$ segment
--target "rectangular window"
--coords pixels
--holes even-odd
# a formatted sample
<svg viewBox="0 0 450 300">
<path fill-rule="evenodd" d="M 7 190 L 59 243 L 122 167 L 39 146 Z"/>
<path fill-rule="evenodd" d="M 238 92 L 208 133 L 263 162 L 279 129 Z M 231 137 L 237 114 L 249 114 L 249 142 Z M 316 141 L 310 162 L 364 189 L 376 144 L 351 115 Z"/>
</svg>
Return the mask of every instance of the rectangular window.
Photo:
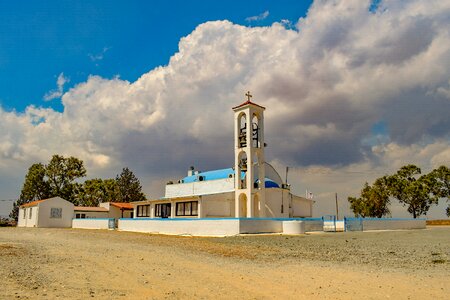
<svg viewBox="0 0 450 300">
<path fill-rule="evenodd" d="M 86 218 L 86 214 L 82 213 L 77 213 L 76 215 L 76 219 L 82 219 Z"/>
<path fill-rule="evenodd" d="M 23 219 L 26 219 L 26 208 L 24 208 L 23 211 Z"/>
<path fill-rule="evenodd" d="M 176 215 L 179 216 L 198 216 L 198 201 L 191 201 L 189 202 L 180 202 L 176 203 Z"/>
<path fill-rule="evenodd" d="M 150 205 L 138 205 L 137 208 L 137 217 L 149 217 L 150 215 Z"/>
<path fill-rule="evenodd" d="M 29 219 L 33 218 L 32 217 L 32 207 L 30 207 L 29 212 Z"/>
<path fill-rule="evenodd" d="M 50 218 L 62 218 L 62 208 L 51 208 L 50 214 Z"/>
<path fill-rule="evenodd" d="M 164 203 L 160 204 L 156 204 L 155 207 L 155 217 L 167 218 L 171 216 L 171 204 L 169 203 Z"/>
</svg>

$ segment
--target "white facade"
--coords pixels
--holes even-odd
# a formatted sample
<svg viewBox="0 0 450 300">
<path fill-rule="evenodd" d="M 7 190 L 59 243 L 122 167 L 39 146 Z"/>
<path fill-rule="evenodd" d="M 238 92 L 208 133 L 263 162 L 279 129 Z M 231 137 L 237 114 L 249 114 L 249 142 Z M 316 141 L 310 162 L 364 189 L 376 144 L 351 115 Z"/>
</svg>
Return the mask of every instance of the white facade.
<svg viewBox="0 0 450 300">
<path fill-rule="evenodd" d="M 35 201 L 21 206 L 19 209 L 18 224 L 19 227 L 71 227 L 74 208 L 73 204 L 59 197 L 56 197 L 48 199 Z"/>
</svg>

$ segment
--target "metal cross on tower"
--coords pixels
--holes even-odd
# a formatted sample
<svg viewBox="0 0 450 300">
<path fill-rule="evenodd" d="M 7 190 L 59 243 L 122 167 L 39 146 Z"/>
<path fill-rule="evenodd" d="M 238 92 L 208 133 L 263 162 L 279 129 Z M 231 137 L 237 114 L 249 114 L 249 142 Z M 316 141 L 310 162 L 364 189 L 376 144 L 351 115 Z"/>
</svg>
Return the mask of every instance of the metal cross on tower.
<svg viewBox="0 0 450 300">
<path fill-rule="evenodd" d="M 250 100 L 250 99 L 252 96 L 249 91 L 244 95 L 247 96 L 248 100 L 249 102 Z"/>
</svg>

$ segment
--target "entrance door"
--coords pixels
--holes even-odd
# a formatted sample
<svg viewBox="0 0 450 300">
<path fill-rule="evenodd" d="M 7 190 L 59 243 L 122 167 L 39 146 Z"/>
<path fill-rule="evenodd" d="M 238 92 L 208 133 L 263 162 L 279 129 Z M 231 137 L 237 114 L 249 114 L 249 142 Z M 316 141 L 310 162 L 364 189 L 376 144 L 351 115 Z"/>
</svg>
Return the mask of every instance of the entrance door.
<svg viewBox="0 0 450 300">
<path fill-rule="evenodd" d="M 161 204 L 161 218 L 167 218 L 171 216 L 171 203 L 164 203 L 166 204 Z"/>
</svg>

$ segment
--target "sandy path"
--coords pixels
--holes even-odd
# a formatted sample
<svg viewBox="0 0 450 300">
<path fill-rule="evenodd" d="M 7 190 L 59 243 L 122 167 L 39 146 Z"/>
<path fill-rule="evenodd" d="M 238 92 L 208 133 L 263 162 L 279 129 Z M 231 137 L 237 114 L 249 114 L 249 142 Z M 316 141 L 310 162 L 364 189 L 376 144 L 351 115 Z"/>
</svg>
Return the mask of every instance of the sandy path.
<svg viewBox="0 0 450 300">
<path fill-rule="evenodd" d="M 195 298 L 202 299 L 220 298 L 225 299 L 271 299 L 275 298 L 306 299 L 387 299 L 448 299 L 450 292 L 450 271 L 448 259 L 450 255 L 450 228 L 439 228 L 414 232 L 348 233 L 294 237 L 271 236 L 267 237 L 205 238 L 183 238 L 120 232 L 64 229 L 48 229 L 0 228 L 0 279 L 2 283 L 0 298 L 5 299 L 17 298 L 48 299 L 60 298 L 83 299 L 90 297 L 109 299 Z M 385 248 L 395 240 L 395 248 Z M 407 265 L 410 261 L 419 266 Z"/>
</svg>

